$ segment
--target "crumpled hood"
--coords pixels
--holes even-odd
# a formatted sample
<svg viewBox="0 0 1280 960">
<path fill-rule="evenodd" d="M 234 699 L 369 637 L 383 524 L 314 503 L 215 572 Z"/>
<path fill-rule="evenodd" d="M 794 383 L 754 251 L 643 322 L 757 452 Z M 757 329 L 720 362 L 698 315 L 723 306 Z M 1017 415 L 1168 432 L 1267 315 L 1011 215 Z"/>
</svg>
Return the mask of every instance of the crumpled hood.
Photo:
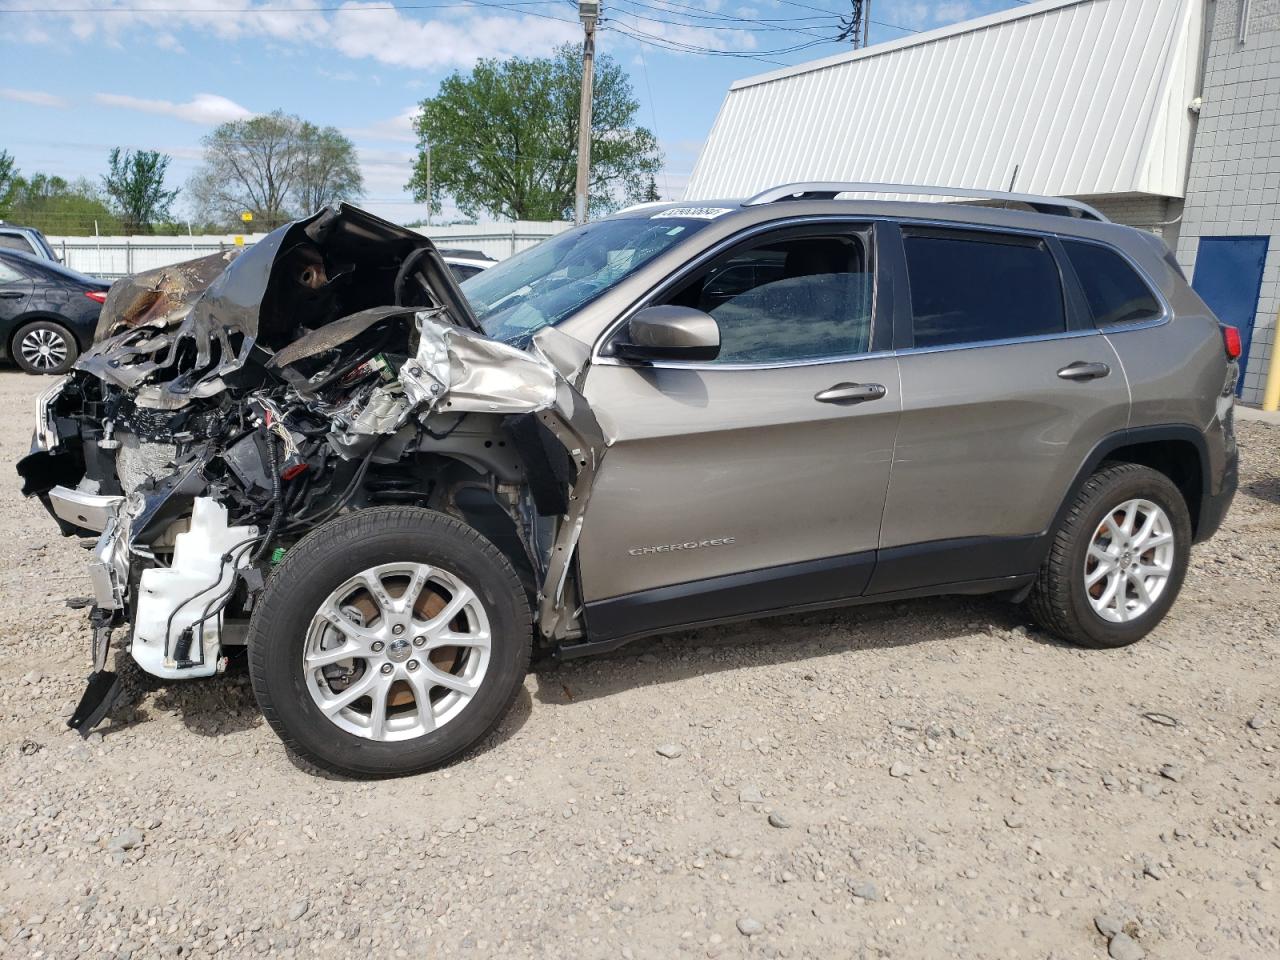
<svg viewBox="0 0 1280 960">
<path fill-rule="evenodd" d="M 111 384 L 136 392 L 141 404 L 162 409 L 176 409 L 194 398 L 210 397 L 226 388 L 226 379 L 244 366 L 256 345 L 271 353 L 316 329 L 369 307 L 388 304 L 438 309 L 451 324 L 480 333 L 480 325 L 433 243 L 426 237 L 345 204 L 283 226 L 242 252 L 232 250 L 127 277 L 113 286 L 101 313 L 93 344 L 76 366 Z"/>
</svg>

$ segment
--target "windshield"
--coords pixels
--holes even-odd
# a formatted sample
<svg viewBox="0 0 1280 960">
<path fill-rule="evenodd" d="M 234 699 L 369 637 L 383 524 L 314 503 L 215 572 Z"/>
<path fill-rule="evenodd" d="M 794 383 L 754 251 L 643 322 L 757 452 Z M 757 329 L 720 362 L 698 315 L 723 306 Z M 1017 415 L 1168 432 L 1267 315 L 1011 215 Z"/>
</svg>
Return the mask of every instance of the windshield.
<svg viewBox="0 0 1280 960">
<path fill-rule="evenodd" d="M 523 347 L 535 331 L 558 323 L 658 255 L 706 225 L 706 220 L 658 216 L 607 220 L 572 229 L 489 268 L 460 284 L 487 336 Z"/>
</svg>

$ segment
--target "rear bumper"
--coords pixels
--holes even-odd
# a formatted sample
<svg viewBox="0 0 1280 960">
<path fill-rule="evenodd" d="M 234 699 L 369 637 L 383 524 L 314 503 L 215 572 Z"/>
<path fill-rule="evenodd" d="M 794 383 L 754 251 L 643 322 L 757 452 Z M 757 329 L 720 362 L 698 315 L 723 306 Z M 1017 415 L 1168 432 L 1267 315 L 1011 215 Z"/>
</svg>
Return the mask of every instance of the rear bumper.
<svg viewBox="0 0 1280 960">
<path fill-rule="evenodd" d="M 1230 508 L 1238 487 L 1238 448 L 1234 434 L 1233 411 L 1229 407 L 1217 420 L 1214 428 L 1207 432 L 1206 438 L 1209 448 L 1209 472 L 1197 517 L 1194 542 L 1199 543 L 1210 539 L 1220 528 Z"/>
<path fill-rule="evenodd" d="M 1238 487 L 1238 456 L 1233 445 L 1226 462 L 1219 491 L 1215 493 L 1206 494 L 1202 499 L 1195 535 L 1195 543 L 1207 541 L 1217 532 L 1230 508 Z"/>
</svg>

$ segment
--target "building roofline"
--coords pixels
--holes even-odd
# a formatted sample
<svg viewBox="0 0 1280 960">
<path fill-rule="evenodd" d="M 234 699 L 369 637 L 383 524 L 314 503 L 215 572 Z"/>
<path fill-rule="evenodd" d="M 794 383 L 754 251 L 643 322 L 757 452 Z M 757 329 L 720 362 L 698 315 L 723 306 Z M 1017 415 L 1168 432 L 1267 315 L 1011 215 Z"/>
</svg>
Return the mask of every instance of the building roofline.
<svg viewBox="0 0 1280 960">
<path fill-rule="evenodd" d="M 731 91 L 817 71 L 857 60 L 869 59 L 906 48 L 928 44 L 959 35 L 984 29 L 1011 21 L 1028 18 L 1067 7 L 1097 0 L 1036 0 L 1030 3 L 943 27 L 845 53 L 807 62 L 740 79 L 730 84 Z"/>
</svg>

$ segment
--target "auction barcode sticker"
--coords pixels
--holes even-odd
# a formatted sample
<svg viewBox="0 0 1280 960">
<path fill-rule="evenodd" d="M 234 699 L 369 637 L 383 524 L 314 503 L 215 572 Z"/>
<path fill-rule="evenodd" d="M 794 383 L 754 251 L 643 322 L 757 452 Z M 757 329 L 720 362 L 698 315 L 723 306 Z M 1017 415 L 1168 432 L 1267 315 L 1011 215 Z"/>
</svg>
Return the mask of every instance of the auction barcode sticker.
<svg viewBox="0 0 1280 960">
<path fill-rule="evenodd" d="M 711 220 L 728 213 L 732 212 L 732 208 L 706 207 L 692 206 L 694 207 L 680 207 L 670 208 L 653 215 L 651 219 L 672 218 L 690 218 Z"/>
</svg>

